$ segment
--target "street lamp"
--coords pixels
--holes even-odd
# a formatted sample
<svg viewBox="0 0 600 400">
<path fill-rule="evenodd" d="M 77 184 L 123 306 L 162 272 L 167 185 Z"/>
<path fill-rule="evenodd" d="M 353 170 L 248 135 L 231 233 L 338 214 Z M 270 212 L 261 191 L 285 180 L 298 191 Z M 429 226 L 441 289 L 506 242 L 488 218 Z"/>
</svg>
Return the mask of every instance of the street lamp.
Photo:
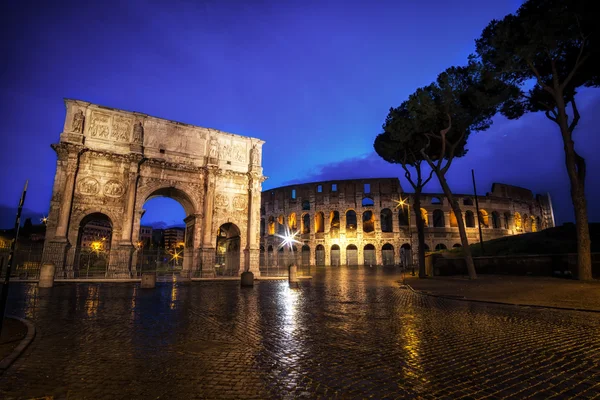
<svg viewBox="0 0 600 400">
<path fill-rule="evenodd" d="M 397 202 L 396 209 L 401 208 L 404 212 L 404 207 L 407 206 L 408 224 L 409 235 L 410 255 L 410 259 L 412 271 L 411 273 L 413 277 L 415 275 L 414 266 L 413 252 L 412 245 L 412 233 L 411 224 L 410 205 L 407 200 L 408 200 L 408 197 L 405 201 L 401 196 L 400 194 L 399 199 L 400 200 L 395 200 L 396 204 Z"/>
</svg>

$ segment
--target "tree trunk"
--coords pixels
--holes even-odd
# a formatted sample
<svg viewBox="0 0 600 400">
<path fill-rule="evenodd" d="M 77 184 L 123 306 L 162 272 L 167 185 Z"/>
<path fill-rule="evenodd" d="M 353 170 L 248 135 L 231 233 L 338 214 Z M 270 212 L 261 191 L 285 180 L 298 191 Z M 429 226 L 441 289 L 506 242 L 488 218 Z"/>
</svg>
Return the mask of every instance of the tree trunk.
<svg viewBox="0 0 600 400">
<path fill-rule="evenodd" d="M 425 263 L 425 254 L 424 243 L 425 245 L 423 219 L 420 212 L 420 205 L 421 189 L 415 190 L 413 206 L 413 210 L 415 215 L 415 219 L 417 228 L 418 244 L 418 251 L 419 273 L 419 278 L 426 278 Z"/>
<path fill-rule="evenodd" d="M 435 172 L 441 185 L 445 195 L 449 201 L 456 218 L 466 263 L 469 276 L 470 279 L 477 279 L 476 272 L 466 233 L 466 230 L 462 215 L 462 212 L 458 203 L 455 199 L 446 180 L 444 175 L 436 169 Z"/>
<path fill-rule="evenodd" d="M 575 214 L 577 239 L 578 261 L 577 265 L 578 271 L 577 275 L 579 280 L 592 280 L 591 243 L 589 231 L 587 212 L 587 206 L 584 189 L 585 185 L 585 177 L 586 173 L 584 160 L 576 154 L 572 137 L 572 133 L 569 128 L 566 112 L 566 107 L 561 95 L 557 100 L 558 117 L 556 121 L 560 127 L 564 145 L 566 166 L 570 182 L 571 196 Z"/>
</svg>

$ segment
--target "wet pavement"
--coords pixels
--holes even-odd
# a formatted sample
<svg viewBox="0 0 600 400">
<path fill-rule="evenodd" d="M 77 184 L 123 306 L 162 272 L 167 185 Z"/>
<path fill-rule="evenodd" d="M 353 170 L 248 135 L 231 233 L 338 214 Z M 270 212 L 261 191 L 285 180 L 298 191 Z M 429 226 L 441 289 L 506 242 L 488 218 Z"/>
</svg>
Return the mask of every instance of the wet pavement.
<svg viewBox="0 0 600 400">
<path fill-rule="evenodd" d="M 398 285 L 399 275 L 377 268 L 318 269 L 311 280 L 301 280 L 299 289 L 289 289 L 286 281 L 259 281 L 254 288 L 240 288 L 238 282 L 163 283 L 155 289 L 143 290 L 136 284 L 60 284 L 51 289 L 38 289 L 35 284 L 14 284 L 10 296 L 10 314 L 30 319 L 39 331 L 28 351 L 0 379 L 0 398 L 32 398 L 52 395 L 54 399 L 136 399 L 253 398 L 268 399 L 291 398 L 545 398 L 600 398 L 600 314 L 463 302 L 420 295 Z"/>
</svg>

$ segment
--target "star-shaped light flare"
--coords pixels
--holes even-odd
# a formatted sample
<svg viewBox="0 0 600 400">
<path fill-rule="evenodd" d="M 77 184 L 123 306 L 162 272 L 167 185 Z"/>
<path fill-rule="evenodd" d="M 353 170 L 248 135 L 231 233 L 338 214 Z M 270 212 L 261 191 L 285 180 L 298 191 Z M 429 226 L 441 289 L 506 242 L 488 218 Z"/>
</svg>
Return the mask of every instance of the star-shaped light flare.
<svg viewBox="0 0 600 400">
<path fill-rule="evenodd" d="M 403 199 L 400 195 L 400 199 L 398 200 L 393 200 L 396 204 L 395 209 L 401 208 L 404 210 L 405 205 L 408 208 L 410 206 L 408 202 L 408 197 L 407 199 Z"/>
<path fill-rule="evenodd" d="M 286 247 L 284 246 L 289 246 L 290 250 L 293 251 L 293 244 L 296 243 L 300 244 L 301 242 L 296 239 L 296 235 L 297 236 L 299 232 L 297 231 L 291 232 L 287 226 L 284 226 L 284 235 L 275 234 L 277 235 L 274 235 L 282 239 L 282 241 L 279 246 L 279 248 Z"/>
</svg>

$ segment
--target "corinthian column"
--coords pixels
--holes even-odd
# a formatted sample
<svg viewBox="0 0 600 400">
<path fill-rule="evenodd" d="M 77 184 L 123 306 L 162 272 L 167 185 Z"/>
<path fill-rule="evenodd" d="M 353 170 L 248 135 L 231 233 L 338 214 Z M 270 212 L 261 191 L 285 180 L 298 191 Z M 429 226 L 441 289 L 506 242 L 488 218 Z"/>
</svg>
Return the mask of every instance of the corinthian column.
<svg viewBox="0 0 600 400">
<path fill-rule="evenodd" d="M 135 198 L 137 187 L 137 172 L 129 172 L 128 179 L 127 200 L 124 217 L 124 223 L 122 231 L 122 242 L 126 242 L 131 245 L 132 235 L 132 229 L 134 220 L 134 216 Z"/>
<path fill-rule="evenodd" d="M 61 198 L 60 211 L 56 231 L 56 238 L 66 238 L 67 234 L 67 230 L 72 203 L 78 161 L 76 157 L 70 157 L 67 162 L 66 171 L 67 169 L 66 179 Z"/>
<path fill-rule="evenodd" d="M 261 187 L 260 176 L 257 174 L 250 174 L 249 181 L 248 198 L 249 196 L 248 207 L 247 238 L 245 265 L 245 270 L 251 272 L 256 275 L 260 275 L 259 262 L 259 241 L 257 240 L 258 236 L 260 219 L 260 185 Z"/>
<path fill-rule="evenodd" d="M 213 232 L 212 227 L 214 204 L 214 196 L 216 181 L 216 172 L 219 167 L 213 166 L 208 166 L 206 172 L 206 189 L 204 203 L 204 207 L 203 232 L 201 250 L 201 277 L 210 276 L 214 276 L 215 250 L 216 241 L 214 244 L 213 242 Z"/>
</svg>

